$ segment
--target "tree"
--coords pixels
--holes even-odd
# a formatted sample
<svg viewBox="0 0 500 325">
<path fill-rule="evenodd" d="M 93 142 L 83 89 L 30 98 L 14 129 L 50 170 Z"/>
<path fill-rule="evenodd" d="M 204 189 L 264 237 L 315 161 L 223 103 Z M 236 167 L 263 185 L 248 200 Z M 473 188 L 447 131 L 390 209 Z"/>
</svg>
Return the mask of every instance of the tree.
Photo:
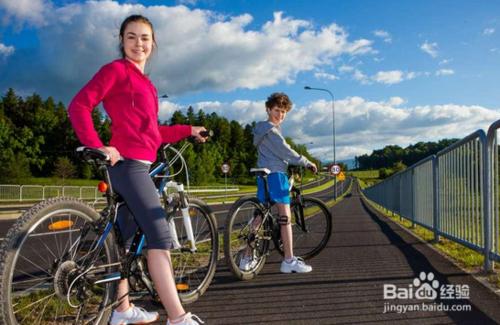
<svg viewBox="0 0 500 325">
<path fill-rule="evenodd" d="M 19 183 L 21 179 L 31 177 L 29 165 L 29 161 L 25 154 L 21 152 L 17 152 L 2 168 L 6 173 L 6 182 L 17 182 Z"/>
<path fill-rule="evenodd" d="M 63 179 L 63 183 L 66 178 L 70 178 L 75 176 L 76 174 L 76 168 L 70 160 L 69 158 L 65 157 L 58 157 L 55 163 L 54 168 L 54 175 Z"/>
</svg>

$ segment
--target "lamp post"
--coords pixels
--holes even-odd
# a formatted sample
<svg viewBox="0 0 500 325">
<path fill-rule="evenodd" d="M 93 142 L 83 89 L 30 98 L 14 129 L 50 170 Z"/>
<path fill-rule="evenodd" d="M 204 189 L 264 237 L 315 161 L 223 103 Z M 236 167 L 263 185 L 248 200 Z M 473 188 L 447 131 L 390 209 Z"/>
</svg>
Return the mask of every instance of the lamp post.
<svg viewBox="0 0 500 325">
<path fill-rule="evenodd" d="M 334 100 L 334 96 L 331 91 L 328 90 L 328 89 L 305 86 L 304 89 L 307 90 L 314 90 L 326 92 L 331 96 L 332 100 L 332 114 L 333 120 L 332 118 L 333 142 L 333 164 L 336 164 L 336 149 L 335 128 L 335 113 Z M 337 196 L 337 183 L 336 176 L 333 177 L 335 177 L 334 190 L 334 200 L 336 200 Z"/>
</svg>

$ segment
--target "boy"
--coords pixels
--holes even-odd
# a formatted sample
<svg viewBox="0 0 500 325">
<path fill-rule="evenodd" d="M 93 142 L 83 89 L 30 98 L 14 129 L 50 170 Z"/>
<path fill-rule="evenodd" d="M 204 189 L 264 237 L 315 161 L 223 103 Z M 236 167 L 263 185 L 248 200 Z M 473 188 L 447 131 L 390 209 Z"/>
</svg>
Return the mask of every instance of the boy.
<svg viewBox="0 0 500 325">
<path fill-rule="evenodd" d="M 268 98 L 265 104 L 268 116 L 268 120 L 257 123 L 254 132 L 254 144 L 257 148 L 258 154 L 258 160 L 257 164 L 259 168 L 268 168 L 271 172 L 268 176 L 268 185 L 271 200 L 275 202 L 278 208 L 280 229 L 284 248 L 284 259 L 279 270 L 283 273 L 304 273 L 312 271 L 312 267 L 293 255 L 293 243 L 291 221 L 289 186 L 287 171 L 288 164 L 295 165 L 300 165 L 310 169 L 316 173 L 317 169 L 316 165 L 303 156 L 300 155 L 287 144 L 281 133 L 280 126 L 287 114 L 292 109 L 292 103 L 288 96 L 284 93 L 273 93 Z M 240 269 L 247 271 L 252 268 L 252 263 L 254 263 L 251 258 L 242 258 L 240 264 Z M 257 195 L 260 201 L 265 201 L 265 193 L 263 182 L 258 182 L 258 191 Z"/>
</svg>

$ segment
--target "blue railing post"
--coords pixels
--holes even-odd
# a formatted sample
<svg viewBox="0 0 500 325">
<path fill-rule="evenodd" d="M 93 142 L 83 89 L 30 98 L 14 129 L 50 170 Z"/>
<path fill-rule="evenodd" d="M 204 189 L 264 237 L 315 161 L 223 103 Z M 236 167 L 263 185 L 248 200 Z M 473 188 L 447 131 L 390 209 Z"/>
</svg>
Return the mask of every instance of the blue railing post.
<svg viewBox="0 0 500 325">
<path fill-rule="evenodd" d="M 434 236 L 433 243 L 438 243 L 440 240 L 439 232 L 440 234 L 440 218 L 439 214 L 440 208 L 440 187 L 438 170 L 439 166 L 439 161 L 437 157 L 433 155 L 432 162 L 433 196 L 433 226 Z"/>
</svg>

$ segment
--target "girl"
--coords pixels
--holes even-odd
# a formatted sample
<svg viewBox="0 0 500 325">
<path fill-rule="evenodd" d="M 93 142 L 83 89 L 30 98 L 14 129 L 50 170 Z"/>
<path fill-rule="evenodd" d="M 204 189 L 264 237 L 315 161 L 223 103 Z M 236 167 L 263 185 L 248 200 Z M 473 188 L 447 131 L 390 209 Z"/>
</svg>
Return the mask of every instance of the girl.
<svg viewBox="0 0 500 325">
<path fill-rule="evenodd" d="M 158 98 L 156 88 L 144 73 L 145 65 L 156 45 L 153 25 L 147 18 L 139 15 L 132 15 L 124 20 L 120 29 L 120 49 L 122 58 L 103 66 L 91 80 L 82 88 L 69 105 L 68 114 L 76 134 L 83 145 L 99 149 L 108 154 L 111 160 L 110 175 L 114 190 L 122 196 L 126 204 L 119 209 L 118 218 L 121 231 L 125 241 L 131 239 L 138 225 L 145 234 L 148 244 L 148 268 L 156 289 L 169 317 L 167 324 L 196 324 L 203 323 L 197 316 L 185 312 L 179 300 L 173 277 L 169 249 L 174 248 L 168 225 L 154 184 L 148 174 L 149 167 L 156 158 L 156 153 L 161 143 L 174 143 L 192 135 L 201 142 L 205 140 L 200 134 L 206 128 L 186 125 L 158 126 Z M 127 280 L 121 280 L 118 287 L 118 297 L 124 297 L 114 311 L 110 321 L 110 325 L 145 324 L 156 321 L 159 316 L 157 312 L 148 312 L 131 304 L 127 294 L 129 290 Z M 102 144 L 93 125 L 91 112 L 101 101 L 112 122 L 111 131 L 112 135 L 109 145 Z"/>
</svg>

